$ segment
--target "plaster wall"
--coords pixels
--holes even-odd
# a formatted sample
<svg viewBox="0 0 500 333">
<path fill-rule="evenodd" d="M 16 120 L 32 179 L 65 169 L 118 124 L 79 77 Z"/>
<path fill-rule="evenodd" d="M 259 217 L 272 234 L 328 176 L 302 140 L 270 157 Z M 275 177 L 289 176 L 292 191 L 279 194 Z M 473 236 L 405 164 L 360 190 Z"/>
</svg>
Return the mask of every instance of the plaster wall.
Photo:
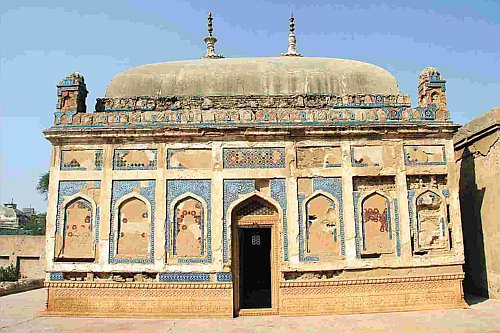
<svg viewBox="0 0 500 333">
<path fill-rule="evenodd" d="M 500 196 L 500 186 L 497 181 L 500 176 L 500 146 L 499 142 L 500 134 L 500 107 L 486 113 L 482 116 L 465 125 L 455 136 L 456 164 L 460 171 L 460 196 L 466 261 L 464 267 L 466 274 L 464 286 L 466 292 L 493 298 L 500 298 L 500 249 L 498 245 L 500 241 L 500 228 L 496 211 Z"/>
<path fill-rule="evenodd" d="M 13 236 L 0 236 L 0 262 L 1 266 L 7 266 L 11 264 L 15 266 L 18 265 L 21 273 L 21 278 L 45 278 L 45 272 L 46 261 L 45 252 L 45 236 L 36 236 L 17 235 Z"/>
</svg>

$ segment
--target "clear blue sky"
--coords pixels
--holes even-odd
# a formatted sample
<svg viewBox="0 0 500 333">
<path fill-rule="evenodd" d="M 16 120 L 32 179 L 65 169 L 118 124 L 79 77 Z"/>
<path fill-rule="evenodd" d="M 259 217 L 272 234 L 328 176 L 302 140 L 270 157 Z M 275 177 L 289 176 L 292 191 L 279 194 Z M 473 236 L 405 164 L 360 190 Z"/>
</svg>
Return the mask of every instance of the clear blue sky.
<svg viewBox="0 0 500 333">
<path fill-rule="evenodd" d="M 2 203 L 12 199 L 23 207 L 32 206 L 44 212 L 47 204 L 35 191 L 37 176 L 49 168 L 50 146 L 40 132 L 51 125 L 56 103 L 56 82 L 76 70 L 84 75 L 90 92 L 87 101 L 88 108 L 93 110 L 96 98 L 104 96 L 106 86 L 113 76 L 124 70 L 141 64 L 198 58 L 203 55 L 207 11 L 214 12 L 214 33 L 218 38 L 217 51 L 228 57 L 276 56 L 286 51 L 289 13 L 294 12 L 299 52 L 306 56 L 349 58 L 376 64 L 388 70 L 398 79 L 401 92 L 411 94 L 413 106 L 416 102 L 418 75 L 425 66 L 436 66 L 447 80 L 448 105 L 454 121 L 462 124 L 500 104 L 500 1 L 459 0 L 441 1 L 355 1 L 351 0 L 255 1 L 195 1 L 107 1 L 1 0 L 0 5 L 1 24 L 0 46 L 1 58 L 0 81 L 0 199 Z"/>
</svg>

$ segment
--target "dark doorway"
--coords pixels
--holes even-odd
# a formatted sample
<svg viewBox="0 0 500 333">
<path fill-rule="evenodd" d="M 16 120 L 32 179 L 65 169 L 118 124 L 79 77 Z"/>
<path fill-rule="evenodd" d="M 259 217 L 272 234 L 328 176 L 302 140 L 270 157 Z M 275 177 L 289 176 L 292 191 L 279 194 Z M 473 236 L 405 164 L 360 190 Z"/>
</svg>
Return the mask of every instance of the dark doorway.
<svg viewBox="0 0 500 333">
<path fill-rule="evenodd" d="M 239 261 L 240 291 L 240 309 L 267 308 L 271 308 L 271 272 L 270 261 L 271 239 L 271 228 L 239 228 L 240 259 Z"/>
</svg>

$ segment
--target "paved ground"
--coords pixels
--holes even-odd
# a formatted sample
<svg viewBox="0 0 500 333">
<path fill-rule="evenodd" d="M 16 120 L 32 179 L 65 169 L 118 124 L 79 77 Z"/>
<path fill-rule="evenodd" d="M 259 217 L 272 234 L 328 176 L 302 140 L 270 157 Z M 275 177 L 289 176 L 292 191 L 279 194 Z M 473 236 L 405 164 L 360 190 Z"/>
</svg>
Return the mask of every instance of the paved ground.
<svg viewBox="0 0 500 333">
<path fill-rule="evenodd" d="M 471 307 L 467 309 L 422 311 L 417 312 L 327 316 L 317 317 L 244 317 L 233 319 L 194 319 L 172 320 L 136 319 L 65 318 L 41 317 L 37 313 L 45 307 L 46 289 L 39 289 L 31 291 L 0 297 L 0 332 L 97 332 L 101 333 L 114 332 L 134 333 L 165 332 L 187 332 L 191 333 L 202 332 L 209 332 L 213 333 L 222 332 L 263 332 L 267 333 L 276 332 L 356 332 L 397 333 L 410 332 L 414 333 L 429 332 L 435 333 L 444 332 L 500 332 L 500 300 L 467 299 Z"/>
</svg>

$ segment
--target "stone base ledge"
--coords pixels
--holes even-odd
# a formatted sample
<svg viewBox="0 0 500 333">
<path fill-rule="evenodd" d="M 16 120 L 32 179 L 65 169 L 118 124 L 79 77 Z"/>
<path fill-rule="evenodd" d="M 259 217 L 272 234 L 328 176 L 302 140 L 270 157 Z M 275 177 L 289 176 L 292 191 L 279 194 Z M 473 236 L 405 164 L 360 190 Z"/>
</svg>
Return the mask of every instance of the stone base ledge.
<svg viewBox="0 0 500 333">
<path fill-rule="evenodd" d="M 433 309 L 466 308 L 462 287 L 463 274 L 444 274 L 446 275 L 381 278 L 369 278 L 354 280 L 281 281 L 279 285 L 278 308 L 272 309 L 242 311 L 241 315 L 262 315 L 271 314 L 289 316 L 322 315 L 423 310 Z M 233 317 L 233 283 L 202 283 L 122 282 L 59 282 L 45 282 L 48 292 L 47 311 L 41 314 L 53 316 L 134 317 L 161 318 L 204 318 L 208 317 L 229 318 Z"/>
<path fill-rule="evenodd" d="M 0 296 L 3 296 L 11 294 L 16 293 L 42 288 L 44 287 L 44 279 L 28 279 L 12 282 L 2 282 L 0 286 Z"/>
<path fill-rule="evenodd" d="M 294 282 L 280 285 L 280 307 L 279 311 L 281 315 L 318 315 L 385 312 L 456 308 L 468 308 L 464 300 L 462 287 L 463 273 L 453 275 L 381 279 L 367 279 L 358 281 L 362 283 L 351 283 L 354 281 L 338 281 Z"/>
<path fill-rule="evenodd" d="M 159 318 L 187 318 L 224 317 L 229 318 L 233 316 L 233 296 L 231 283 L 125 283 L 63 282 L 49 282 L 45 284 L 48 290 L 47 310 L 41 315 L 62 316 L 124 317 Z"/>
</svg>

